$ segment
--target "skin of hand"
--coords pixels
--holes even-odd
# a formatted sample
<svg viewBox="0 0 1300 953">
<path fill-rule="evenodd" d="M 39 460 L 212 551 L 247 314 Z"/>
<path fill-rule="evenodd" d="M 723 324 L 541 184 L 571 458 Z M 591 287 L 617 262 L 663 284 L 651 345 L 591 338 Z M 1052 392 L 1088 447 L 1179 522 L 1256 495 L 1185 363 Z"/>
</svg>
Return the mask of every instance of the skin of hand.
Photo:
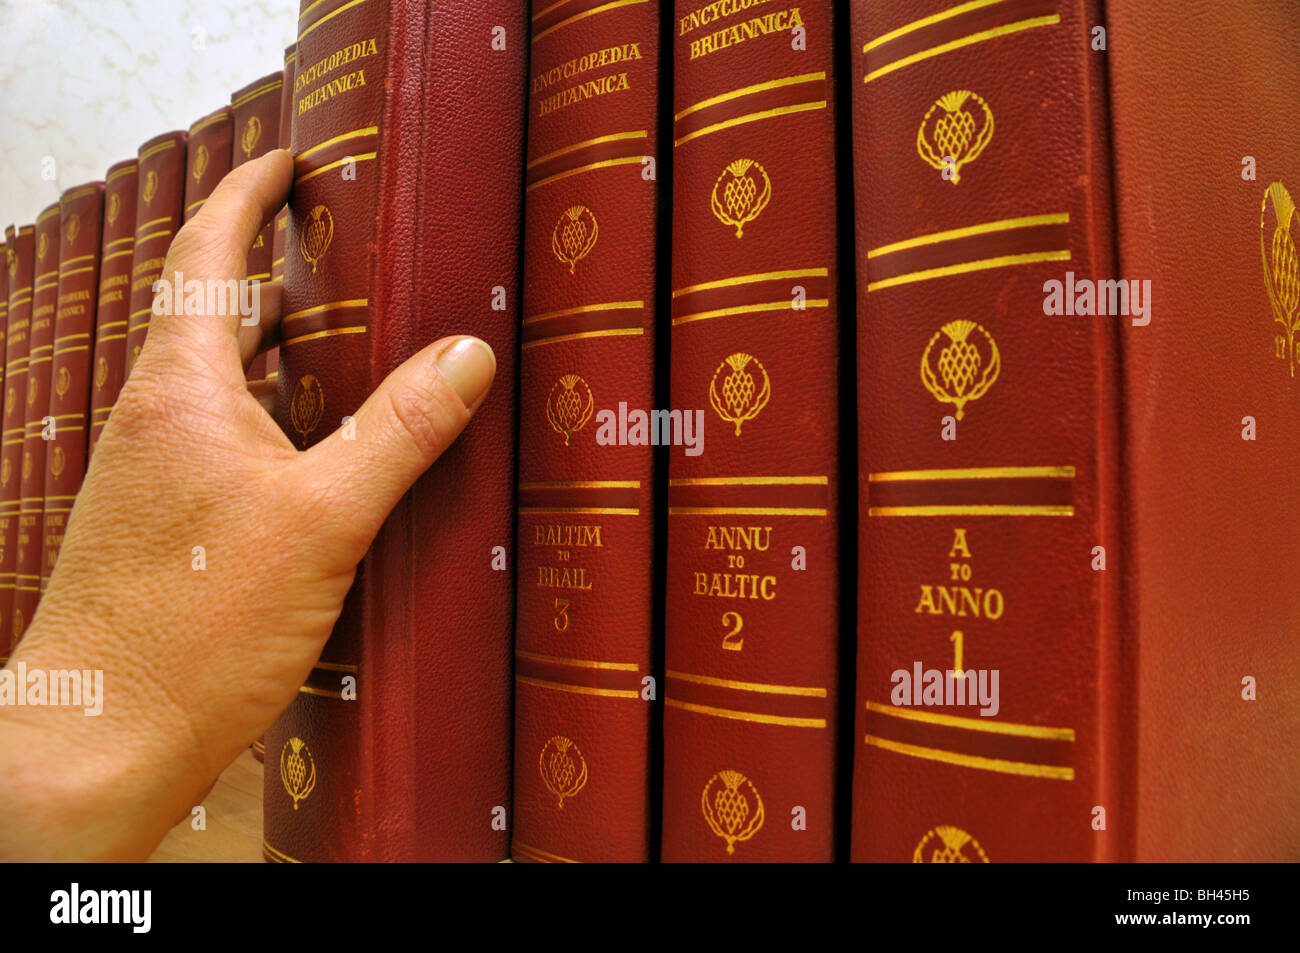
<svg viewBox="0 0 1300 953">
<path fill-rule="evenodd" d="M 466 335 L 437 340 L 395 369 L 354 416 L 354 440 L 335 432 L 306 452 L 296 450 L 268 413 L 266 389 L 247 384 L 244 371 L 258 350 L 278 342 L 279 282 L 260 285 L 261 325 L 242 328 L 234 303 L 230 314 L 158 315 L 104 430 L 73 511 L 47 593 L 8 667 L 24 661 L 28 670 L 103 670 L 103 714 L 88 718 L 80 708 L 0 707 L 0 859 L 133 860 L 146 859 L 174 824 L 190 816 L 220 774 L 296 696 L 326 642 L 363 555 L 391 508 L 462 430 L 487 395 L 497 364 L 488 344 Z M 244 279 L 247 253 L 261 227 L 285 201 L 292 177 L 292 158 L 282 149 L 232 171 L 175 237 L 162 274 L 169 279 Z M 202 546 L 206 568 L 195 569 L 195 547 Z"/>
</svg>

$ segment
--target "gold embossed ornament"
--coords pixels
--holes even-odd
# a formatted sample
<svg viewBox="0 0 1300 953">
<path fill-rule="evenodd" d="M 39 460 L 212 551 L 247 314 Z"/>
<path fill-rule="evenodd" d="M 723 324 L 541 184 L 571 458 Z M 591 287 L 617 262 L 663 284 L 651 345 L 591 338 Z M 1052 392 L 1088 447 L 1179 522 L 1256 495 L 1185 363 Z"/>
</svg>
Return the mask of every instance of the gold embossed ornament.
<svg viewBox="0 0 1300 953">
<path fill-rule="evenodd" d="M 959 183 L 961 167 L 974 161 L 984 150 L 991 139 L 994 129 L 993 113 L 987 102 L 980 95 L 968 90 L 954 90 L 943 95 L 932 105 L 923 118 L 917 133 L 916 142 L 918 153 L 924 161 L 942 173 L 946 166 L 952 168 L 951 183 Z M 967 108 L 968 104 L 977 107 L 980 120 Z"/>
<path fill-rule="evenodd" d="M 294 811 L 298 810 L 299 802 L 307 798 L 315 787 L 317 776 L 315 763 L 307 746 L 301 738 L 292 737 L 283 745 L 280 757 L 280 773 L 283 787 L 292 799 Z"/>
<path fill-rule="evenodd" d="M 743 238 L 743 226 L 755 220 L 767 206 L 773 193 L 771 181 L 762 165 L 751 159 L 738 159 L 728 164 L 716 181 L 711 194 L 711 208 L 716 217 L 725 225 L 735 227 L 737 239 Z"/>
<path fill-rule="evenodd" d="M 193 175 L 195 182 L 201 181 L 209 165 L 210 159 L 210 153 L 206 144 L 200 144 L 195 156 Z"/>
<path fill-rule="evenodd" d="M 546 787 L 557 799 L 558 808 L 563 809 L 565 798 L 572 798 L 580 792 L 588 780 L 588 766 L 581 752 L 572 740 L 563 736 L 552 736 L 544 745 L 539 755 L 539 771 Z"/>
<path fill-rule="evenodd" d="M 241 146 L 247 158 L 251 158 L 251 154 L 260 139 L 262 128 L 260 120 L 255 114 L 249 118 L 244 127 L 241 137 Z"/>
<path fill-rule="evenodd" d="M 771 394 L 771 381 L 762 363 L 750 354 L 739 352 L 727 356 L 715 371 L 709 386 L 709 395 L 711 406 L 723 420 L 733 423 L 735 436 L 741 436 L 742 424 L 757 417 L 769 401 Z M 722 379 L 721 394 L 718 389 L 719 376 L 725 368 L 731 368 Z M 761 386 L 756 383 L 753 371 L 762 376 Z"/>
<path fill-rule="evenodd" d="M 576 205 L 568 208 L 563 212 L 553 229 L 552 240 L 552 250 L 559 261 L 569 265 L 570 274 L 574 274 L 578 262 L 589 254 L 596 243 L 600 231 L 593 212 L 585 206 Z"/>
<path fill-rule="evenodd" d="M 973 837 L 959 828 L 948 825 L 941 825 L 927 832 L 914 850 L 913 863 L 989 863 L 988 858 L 983 849 Z"/>
<path fill-rule="evenodd" d="M 109 198 L 106 215 L 109 225 L 113 225 L 120 213 L 122 204 L 120 194 L 114 193 Z"/>
<path fill-rule="evenodd" d="M 701 810 L 710 829 L 725 842 L 727 854 L 735 854 L 735 843 L 747 841 L 755 835 L 764 823 L 764 806 L 758 791 L 745 775 L 735 770 L 723 770 L 714 775 L 706 784 L 701 794 Z"/>
<path fill-rule="evenodd" d="M 97 360 L 94 379 L 96 390 L 100 390 L 107 381 L 108 371 L 108 363 L 107 358 L 101 355 Z"/>
<path fill-rule="evenodd" d="M 548 396 L 546 407 L 546 417 L 552 427 L 563 435 L 565 446 L 569 445 L 573 434 L 580 430 L 592 417 L 594 410 L 594 396 L 584 379 L 576 374 L 566 374 L 559 378 Z"/>
<path fill-rule="evenodd" d="M 318 264 L 327 252 L 332 242 L 334 227 L 332 215 L 327 207 L 322 204 L 314 207 L 308 215 L 300 233 L 299 248 L 303 259 L 311 265 L 313 275 L 317 272 Z"/>
<path fill-rule="evenodd" d="M 143 197 L 146 205 L 150 204 L 157 194 L 159 187 L 159 178 L 156 170 L 149 170 L 146 176 L 143 188 Z"/>
<path fill-rule="evenodd" d="M 1000 355 L 992 336 L 980 325 L 974 321 L 962 319 L 949 322 L 932 336 L 921 357 L 921 381 L 938 401 L 955 404 L 957 420 L 963 419 L 965 404 L 983 396 L 996 380 L 1000 371 Z M 976 330 L 982 336 L 988 356 L 986 361 L 978 347 L 970 338 Z M 941 335 L 945 336 L 949 343 L 940 349 L 936 363 L 930 356 Z"/>
<path fill-rule="evenodd" d="M 290 402 L 289 412 L 291 424 L 298 433 L 305 444 L 308 437 L 316 428 L 322 419 L 324 406 L 323 392 L 318 380 L 312 374 L 304 374 L 296 383 Z"/>
<path fill-rule="evenodd" d="M 70 215 L 65 231 L 65 238 L 70 245 L 74 244 L 81 231 L 81 221 L 80 217 L 76 212 Z"/>
<path fill-rule="evenodd" d="M 1282 327 L 1277 336 L 1276 356 L 1287 358 L 1291 377 L 1295 376 L 1295 339 L 1300 321 L 1300 261 L 1290 227 L 1295 219 L 1296 206 L 1285 186 L 1280 181 L 1269 184 L 1261 204 L 1260 238 L 1266 289 L 1274 315 L 1274 321 Z M 1271 200 L 1273 214 L 1273 227 L 1269 229 L 1268 208 Z"/>
</svg>

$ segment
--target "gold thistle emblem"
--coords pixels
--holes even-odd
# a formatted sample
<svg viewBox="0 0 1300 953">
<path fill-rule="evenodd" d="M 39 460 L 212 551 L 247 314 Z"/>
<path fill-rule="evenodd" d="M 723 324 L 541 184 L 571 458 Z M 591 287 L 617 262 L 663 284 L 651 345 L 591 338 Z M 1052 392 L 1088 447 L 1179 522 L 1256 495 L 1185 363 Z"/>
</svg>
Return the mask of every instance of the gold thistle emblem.
<svg viewBox="0 0 1300 953">
<path fill-rule="evenodd" d="M 715 183 L 711 195 L 711 205 L 713 213 L 724 225 L 735 227 L 737 239 L 743 238 L 743 227 L 757 218 L 766 207 L 771 197 L 772 188 L 770 179 L 761 164 L 752 159 L 738 159 L 728 164 Z M 762 183 L 753 175 L 750 171 L 756 172 Z"/>
<path fill-rule="evenodd" d="M 706 783 L 701 796 L 701 808 L 707 824 L 716 835 L 725 841 L 727 854 L 735 854 L 735 843 L 746 841 L 754 836 L 764 823 L 764 806 L 760 795 L 750 780 L 738 771 L 725 770 L 717 773 Z"/>
<path fill-rule="evenodd" d="M 939 826 L 927 832 L 916 848 L 912 858 L 914 863 L 989 863 L 988 858 L 981 846 L 971 835 L 954 826 Z"/>
<path fill-rule="evenodd" d="M 568 265 L 571 274 L 575 273 L 576 264 L 590 253 L 597 240 L 598 234 L 598 225 L 591 210 L 580 204 L 568 208 L 563 212 L 553 229 L 552 248 L 557 259 Z"/>
<path fill-rule="evenodd" d="M 315 787 L 317 777 L 315 764 L 309 749 L 301 738 L 292 737 L 283 745 L 280 757 L 280 774 L 283 786 L 292 799 L 294 811 L 298 809 L 299 802 L 307 798 Z"/>
<path fill-rule="evenodd" d="M 993 114 L 987 102 L 980 95 L 968 90 L 956 90 L 947 93 L 938 99 L 925 114 L 917 133 L 917 150 L 922 159 L 941 172 L 947 167 L 952 167 L 951 183 L 956 184 L 960 181 L 960 168 L 978 158 L 991 139 L 994 129 Z M 982 123 L 978 123 L 974 115 L 966 107 L 968 100 L 982 109 Z"/>
<path fill-rule="evenodd" d="M 58 446 L 54 446 L 51 456 L 50 467 L 51 472 L 56 478 L 60 476 L 66 467 L 66 455 L 63 449 Z"/>
<path fill-rule="evenodd" d="M 70 388 L 72 380 L 72 376 L 68 368 L 66 366 L 61 367 L 55 381 L 55 389 L 57 394 L 60 399 L 64 397 Z"/>
<path fill-rule="evenodd" d="M 12 461 L 6 457 L 0 465 L 0 484 L 7 486 L 12 474 Z"/>
<path fill-rule="evenodd" d="M 193 177 L 196 183 L 201 181 L 209 165 L 210 158 L 210 154 L 206 145 L 201 144 L 196 152 L 194 164 Z"/>
<path fill-rule="evenodd" d="M 22 466 L 22 476 L 23 480 L 29 479 L 33 469 L 33 461 L 30 451 L 24 451 Z"/>
<path fill-rule="evenodd" d="M 142 194 L 146 205 L 150 204 L 157 194 L 159 186 L 159 178 L 156 170 L 149 170 L 146 176 Z"/>
<path fill-rule="evenodd" d="M 107 221 L 110 226 L 114 224 L 117 218 L 120 213 L 122 204 L 120 194 L 114 193 L 109 198 L 106 213 Z"/>
<path fill-rule="evenodd" d="M 1261 204 L 1260 236 L 1266 288 L 1276 323 L 1282 326 L 1275 339 L 1275 355 L 1288 360 L 1291 378 L 1295 376 L 1295 336 L 1300 324 L 1300 261 L 1290 229 L 1295 217 L 1295 205 L 1285 186 L 1279 181 L 1268 186 Z M 1272 202 L 1274 225 L 1270 236 L 1268 226 L 1268 205 Z"/>
<path fill-rule="evenodd" d="M 17 256 L 12 249 L 7 249 L 6 254 L 8 271 L 11 280 L 16 277 L 18 265 L 17 260 Z"/>
<path fill-rule="evenodd" d="M 309 214 L 300 235 L 299 245 L 302 258 L 311 265 L 313 275 L 317 272 L 317 266 L 328 250 L 332 242 L 334 231 L 333 216 L 324 204 L 315 206 Z"/>
<path fill-rule="evenodd" d="M 564 800 L 576 796 L 588 780 L 588 768 L 585 759 L 576 745 L 571 739 L 561 736 L 553 736 L 545 743 L 539 755 L 539 770 L 546 787 L 557 799 L 558 808 L 562 809 Z"/>
<path fill-rule="evenodd" d="M 955 404 L 957 420 L 963 419 L 965 404 L 983 396 L 996 380 L 1000 371 L 1000 354 L 992 337 L 982 326 L 971 320 L 956 320 L 946 324 L 932 336 L 922 355 L 920 371 L 922 382 L 938 401 Z M 929 356 L 942 334 L 950 341 L 939 352 L 937 363 L 937 378 Z M 981 355 L 980 350 L 969 339 L 971 332 L 976 330 L 983 336 L 988 354 L 987 362 Z"/>
<path fill-rule="evenodd" d="M 740 436 L 743 423 L 756 418 L 769 401 L 771 392 L 770 378 L 762 364 L 757 358 L 745 353 L 738 352 L 727 356 L 715 371 L 709 386 L 709 399 L 713 408 L 723 420 L 735 424 L 735 436 Z M 754 378 L 749 369 L 751 364 L 762 377 L 761 387 L 756 387 Z M 720 397 L 717 389 L 718 377 L 728 366 L 730 371 L 723 380 Z"/>
<path fill-rule="evenodd" d="M 575 374 L 567 374 L 558 379 L 548 397 L 546 407 L 546 417 L 552 427 L 563 435 L 566 447 L 570 444 L 570 437 L 582 428 L 592 417 L 594 409 L 594 396 L 584 379 Z M 586 395 L 585 402 L 578 390 L 579 384 Z"/>
<path fill-rule="evenodd" d="M 102 388 L 106 382 L 108 374 L 108 363 L 106 357 L 100 356 L 97 361 L 94 380 L 97 391 Z"/>
<path fill-rule="evenodd" d="M 74 244 L 81 230 L 81 221 L 78 213 L 73 213 L 69 218 L 66 226 L 65 233 L 66 241 L 70 244 Z"/>
<path fill-rule="evenodd" d="M 290 404 L 290 419 L 294 428 L 300 435 L 304 443 L 308 437 L 316 428 L 322 419 L 324 406 L 323 392 L 318 380 L 312 374 L 304 374 L 297 382 Z"/>
<path fill-rule="evenodd" d="M 13 620 L 13 635 L 18 638 L 23 634 L 25 627 L 25 621 L 22 611 L 15 608 Z"/>
<path fill-rule="evenodd" d="M 42 232 L 39 237 L 37 245 L 37 256 L 38 260 L 43 261 L 49 250 L 50 243 L 48 233 Z"/>
<path fill-rule="evenodd" d="M 32 404 L 36 402 L 37 380 L 35 376 L 29 376 L 27 392 L 27 403 Z"/>
<path fill-rule="evenodd" d="M 14 387 L 10 385 L 7 390 L 6 395 L 6 402 L 5 406 L 8 408 L 12 408 L 16 407 L 16 392 Z"/>
<path fill-rule="evenodd" d="M 251 116 L 246 123 L 241 135 L 241 146 L 247 158 L 251 158 L 251 154 L 259 141 L 262 130 L 260 119 L 256 116 Z"/>
</svg>

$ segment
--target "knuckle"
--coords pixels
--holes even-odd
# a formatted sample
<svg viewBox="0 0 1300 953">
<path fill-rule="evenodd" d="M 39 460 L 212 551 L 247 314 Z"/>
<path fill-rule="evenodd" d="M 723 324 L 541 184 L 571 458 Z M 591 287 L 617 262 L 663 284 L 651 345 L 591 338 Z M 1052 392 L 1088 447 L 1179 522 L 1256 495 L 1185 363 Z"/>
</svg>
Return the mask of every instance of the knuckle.
<svg viewBox="0 0 1300 953">
<path fill-rule="evenodd" d="M 438 456 L 446 446 L 454 432 L 448 424 L 449 415 L 445 396 L 434 388 L 419 388 L 406 386 L 395 388 L 390 395 L 390 407 L 397 427 L 414 445 L 423 458 L 430 461 Z"/>
</svg>

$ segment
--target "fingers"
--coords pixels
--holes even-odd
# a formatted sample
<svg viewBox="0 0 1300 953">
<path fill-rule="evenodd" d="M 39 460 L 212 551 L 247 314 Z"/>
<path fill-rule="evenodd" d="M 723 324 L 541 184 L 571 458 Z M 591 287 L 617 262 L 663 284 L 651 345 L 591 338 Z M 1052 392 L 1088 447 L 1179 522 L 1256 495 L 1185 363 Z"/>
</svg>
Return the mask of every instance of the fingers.
<svg viewBox="0 0 1300 953">
<path fill-rule="evenodd" d="M 242 318 L 237 330 L 238 345 L 241 362 L 245 372 L 253 359 L 259 352 L 279 344 L 279 328 L 283 287 L 282 278 L 258 283 L 256 296 L 251 299 L 254 303 L 249 316 Z"/>
<path fill-rule="evenodd" d="M 459 435 L 485 397 L 495 376 L 496 360 L 487 343 L 469 336 L 455 336 L 436 341 L 392 371 L 354 416 L 351 422 L 299 457 L 295 464 L 310 476 L 303 477 L 330 488 L 329 512 L 337 515 L 340 527 L 360 547 L 355 554 L 358 560 L 394 505 L 417 479 Z"/>
</svg>

